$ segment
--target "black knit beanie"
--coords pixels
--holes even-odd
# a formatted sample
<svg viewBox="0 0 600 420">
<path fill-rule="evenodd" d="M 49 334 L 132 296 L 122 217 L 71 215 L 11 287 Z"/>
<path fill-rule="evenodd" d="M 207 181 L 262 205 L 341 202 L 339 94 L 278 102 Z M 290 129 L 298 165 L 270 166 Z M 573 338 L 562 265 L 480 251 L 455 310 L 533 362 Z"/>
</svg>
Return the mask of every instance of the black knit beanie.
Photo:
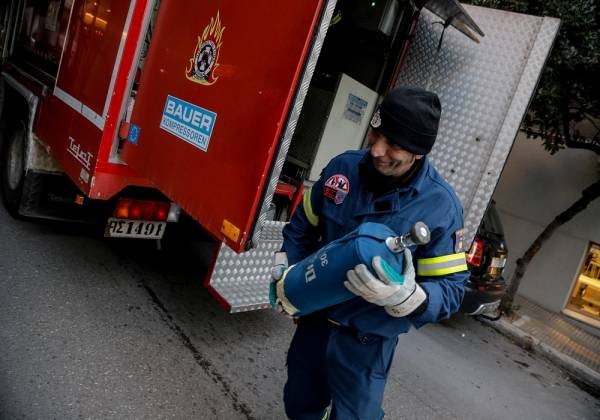
<svg viewBox="0 0 600 420">
<path fill-rule="evenodd" d="M 392 142 L 400 146 L 413 154 L 424 155 L 430 152 L 434 144 L 438 129 L 441 112 L 440 100 L 436 94 L 420 88 L 404 86 L 392 90 L 384 99 L 371 120 L 370 126 L 385 136 Z"/>
</svg>

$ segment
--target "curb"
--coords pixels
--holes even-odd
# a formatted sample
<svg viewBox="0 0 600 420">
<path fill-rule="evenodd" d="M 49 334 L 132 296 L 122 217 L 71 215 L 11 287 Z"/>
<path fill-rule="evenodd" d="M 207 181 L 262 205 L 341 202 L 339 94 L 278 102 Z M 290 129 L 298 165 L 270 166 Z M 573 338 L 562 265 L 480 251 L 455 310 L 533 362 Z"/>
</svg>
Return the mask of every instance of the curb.
<svg viewBox="0 0 600 420">
<path fill-rule="evenodd" d="M 512 339 L 524 348 L 541 354 L 557 365 L 563 368 L 572 377 L 577 381 L 583 382 L 584 386 L 591 388 L 589 392 L 600 396 L 600 373 L 567 355 L 551 347 L 507 321 L 501 319 L 497 321 L 492 321 L 484 319 L 480 319 L 481 322 L 491 327 L 502 334 Z"/>
</svg>

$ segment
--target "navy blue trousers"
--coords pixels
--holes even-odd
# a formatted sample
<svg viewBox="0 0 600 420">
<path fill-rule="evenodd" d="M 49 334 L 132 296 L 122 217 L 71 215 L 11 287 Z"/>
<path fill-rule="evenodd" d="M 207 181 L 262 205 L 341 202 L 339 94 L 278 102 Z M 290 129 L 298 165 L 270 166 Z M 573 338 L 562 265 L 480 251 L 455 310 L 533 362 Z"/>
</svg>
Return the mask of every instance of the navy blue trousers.
<svg viewBox="0 0 600 420">
<path fill-rule="evenodd" d="M 309 317 L 301 318 L 291 343 L 287 358 L 288 380 L 284 389 L 284 399 L 286 414 L 291 420 L 322 420 L 327 407 L 331 404 L 332 408 L 330 419 L 347 420 L 355 419 L 368 420 L 377 420 L 383 418 L 384 413 L 381 407 L 385 386 L 398 338 L 387 338 L 361 333 L 348 328 L 336 326 L 322 317 L 313 318 Z"/>
</svg>

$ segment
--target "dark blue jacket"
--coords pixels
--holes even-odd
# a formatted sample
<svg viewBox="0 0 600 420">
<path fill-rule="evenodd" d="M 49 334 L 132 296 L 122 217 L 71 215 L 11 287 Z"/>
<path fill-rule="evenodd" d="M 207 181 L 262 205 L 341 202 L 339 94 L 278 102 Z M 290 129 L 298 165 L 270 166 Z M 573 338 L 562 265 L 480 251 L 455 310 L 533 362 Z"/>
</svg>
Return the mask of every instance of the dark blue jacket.
<svg viewBox="0 0 600 420">
<path fill-rule="evenodd" d="M 290 265 L 303 259 L 330 242 L 348 233 L 364 222 L 377 222 L 385 224 L 398 234 L 407 233 L 417 221 L 424 221 L 431 229 L 431 240 L 428 244 L 411 249 L 419 283 L 428 294 L 428 306 L 421 313 L 402 318 L 395 318 L 388 315 L 383 308 L 369 303 L 359 297 L 325 310 L 320 315 L 365 333 L 391 337 L 408 331 L 412 325 L 418 328 L 425 324 L 447 318 L 459 309 L 464 293 L 464 283 L 468 275 L 463 249 L 463 213 L 461 205 L 452 189 L 425 157 L 420 169 L 404 187 L 394 189 L 384 194 L 375 194 L 369 189 L 363 172 L 365 163 L 369 158 L 367 149 L 346 152 L 332 159 L 322 172 L 319 180 L 309 189 L 305 191 L 303 204 L 298 207 L 290 222 L 283 230 L 284 246 Z"/>
</svg>

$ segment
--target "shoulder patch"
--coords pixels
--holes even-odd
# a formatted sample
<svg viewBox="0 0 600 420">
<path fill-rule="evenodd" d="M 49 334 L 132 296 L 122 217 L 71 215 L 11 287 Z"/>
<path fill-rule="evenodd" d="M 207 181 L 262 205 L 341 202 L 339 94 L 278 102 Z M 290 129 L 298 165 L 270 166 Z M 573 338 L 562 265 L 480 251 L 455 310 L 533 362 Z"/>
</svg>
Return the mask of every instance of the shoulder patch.
<svg viewBox="0 0 600 420">
<path fill-rule="evenodd" d="M 323 195 L 327 198 L 331 200 L 336 204 L 342 204 L 350 190 L 350 184 L 346 176 L 340 174 L 336 174 L 328 178 L 324 184 L 323 191 Z"/>
<path fill-rule="evenodd" d="M 457 253 L 464 252 L 464 229 L 460 229 L 453 233 L 454 239 L 454 252 Z"/>
</svg>

